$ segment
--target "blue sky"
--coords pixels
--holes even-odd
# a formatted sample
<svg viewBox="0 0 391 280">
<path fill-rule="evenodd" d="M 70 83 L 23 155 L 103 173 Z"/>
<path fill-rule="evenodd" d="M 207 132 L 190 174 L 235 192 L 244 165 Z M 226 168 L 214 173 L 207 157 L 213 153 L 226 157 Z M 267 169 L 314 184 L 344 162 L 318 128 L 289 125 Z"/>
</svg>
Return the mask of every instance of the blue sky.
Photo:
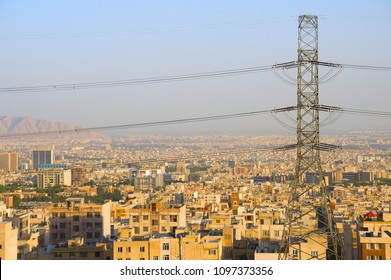
<svg viewBox="0 0 391 280">
<path fill-rule="evenodd" d="M 128 79 L 192 73 L 265 65 L 294 60 L 297 55 L 297 17 L 302 14 L 319 15 L 319 60 L 351 64 L 391 66 L 391 32 L 391 1 L 96 1 L 4 1 L 0 1 L 1 87 L 11 87 Z M 47 92 L 25 92 L 0 95 L 0 115 L 25 116 L 67 122 L 86 127 L 225 114 L 282 107 L 296 104 L 296 88 L 283 83 L 270 72 L 256 74 L 170 83 L 111 88 Z M 326 104 L 354 108 L 388 111 L 391 100 L 389 80 L 390 72 L 373 72 L 346 69 L 332 82 L 320 86 L 320 102 Z M 264 134 L 277 132 L 287 133 L 269 115 L 234 120 L 133 130 L 129 133 L 165 133 L 188 134 L 195 133 Z M 338 132 L 346 130 L 389 130 L 391 120 L 345 116 L 333 126 L 324 128 L 325 132 Z"/>
</svg>

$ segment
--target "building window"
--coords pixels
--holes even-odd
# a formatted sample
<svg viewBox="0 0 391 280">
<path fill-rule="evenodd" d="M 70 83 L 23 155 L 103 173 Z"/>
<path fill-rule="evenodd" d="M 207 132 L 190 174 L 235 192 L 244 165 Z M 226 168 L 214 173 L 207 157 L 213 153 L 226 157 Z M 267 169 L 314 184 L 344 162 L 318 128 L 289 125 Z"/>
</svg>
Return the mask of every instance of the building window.
<svg viewBox="0 0 391 280">
<path fill-rule="evenodd" d="M 57 258 L 61 258 L 62 257 L 62 253 L 56 252 L 58 253 L 55 253 L 54 257 Z"/>
<path fill-rule="evenodd" d="M 73 226 L 73 231 L 75 232 L 79 232 L 79 226 Z"/>
<path fill-rule="evenodd" d="M 311 257 L 318 257 L 318 251 L 311 251 Z"/>
<path fill-rule="evenodd" d="M 65 229 L 65 223 L 60 223 L 60 229 Z"/>
<path fill-rule="evenodd" d="M 139 222 L 139 216 L 133 216 L 132 221 L 133 219 L 133 223 L 135 223 Z"/>
<path fill-rule="evenodd" d="M 293 257 L 298 258 L 298 249 L 293 249 L 292 252 Z"/>
<path fill-rule="evenodd" d="M 66 218 L 66 214 L 64 213 L 60 213 L 60 218 Z"/>
<path fill-rule="evenodd" d="M 177 222 L 177 215 L 170 215 L 170 222 Z"/>
<path fill-rule="evenodd" d="M 143 231 L 145 232 L 149 232 L 149 227 L 143 227 Z"/>
<path fill-rule="evenodd" d="M 158 256 L 153 256 L 153 260 L 158 260 L 159 259 Z"/>
<path fill-rule="evenodd" d="M 69 258 L 75 258 L 76 257 L 76 253 L 74 252 L 70 252 L 69 254 Z"/>
<path fill-rule="evenodd" d="M 140 258 L 140 260 L 145 260 L 145 258 Z"/>
<path fill-rule="evenodd" d="M 77 215 L 75 215 L 74 217 L 73 215 L 73 220 L 74 222 L 78 222 L 80 219 L 81 218 Z"/>
<path fill-rule="evenodd" d="M 100 212 L 95 212 L 94 217 L 95 215 L 95 219 L 96 218 L 102 217 L 101 216 Z"/>
<path fill-rule="evenodd" d="M 213 249 L 209 250 L 209 255 L 217 255 L 217 250 L 216 249 Z"/>
<path fill-rule="evenodd" d="M 166 218 L 167 220 L 166 215 L 162 215 L 161 218 L 161 220 L 166 220 Z"/>
<path fill-rule="evenodd" d="M 101 228 L 101 223 L 100 222 L 96 222 L 95 225 L 96 228 Z"/>
<path fill-rule="evenodd" d="M 93 213 L 91 212 L 87 212 L 87 218 L 92 218 L 93 217 Z"/>
<path fill-rule="evenodd" d="M 101 233 L 99 232 L 95 232 L 95 238 L 100 238 L 101 237 Z"/>
<path fill-rule="evenodd" d="M 147 215 L 143 215 L 143 220 L 145 221 L 149 219 L 149 216 Z"/>
<path fill-rule="evenodd" d="M 94 238 L 93 237 L 93 233 L 91 232 L 87 232 L 87 235 L 86 235 L 88 239 Z"/>
<path fill-rule="evenodd" d="M 117 251 L 120 253 L 124 252 L 123 251 L 123 248 L 122 247 L 118 247 Z"/>
<path fill-rule="evenodd" d="M 366 249 L 371 249 L 371 250 L 375 249 L 375 244 L 371 243 L 367 243 L 366 245 Z"/>
<path fill-rule="evenodd" d="M 379 250 L 381 250 L 381 244 L 374 244 L 375 248 L 374 246 L 374 249 Z"/>
<path fill-rule="evenodd" d="M 145 247 L 140 247 L 140 252 L 145 252 Z"/>
<path fill-rule="evenodd" d="M 163 250 L 169 250 L 169 243 L 163 243 Z"/>
<path fill-rule="evenodd" d="M 95 256 L 96 258 L 100 258 L 101 256 L 101 252 L 95 252 Z"/>
<path fill-rule="evenodd" d="M 52 233 L 52 239 L 57 239 L 57 233 Z"/>
<path fill-rule="evenodd" d="M 65 238 L 66 240 L 66 234 L 64 233 L 60 233 L 60 239 L 64 240 Z"/>
<path fill-rule="evenodd" d="M 277 229 L 275 232 L 274 230 L 274 235 L 275 237 L 279 237 L 280 235 L 280 233 Z"/>
<path fill-rule="evenodd" d="M 221 220 L 220 222 L 220 219 L 216 219 L 216 224 L 220 224 Z"/>
<path fill-rule="evenodd" d="M 140 228 L 139 227 L 135 227 L 134 230 L 135 234 L 140 234 Z"/>
<path fill-rule="evenodd" d="M 262 236 L 269 236 L 270 234 L 269 230 L 262 230 Z"/>
<path fill-rule="evenodd" d="M 159 220 L 155 219 L 153 220 L 152 221 L 152 226 L 157 226 L 158 225 L 158 221 Z"/>
<path fill-rule="evenodd" d="M 126 251 L 127 253 L 131 252 L 131 247 L 126 247 Z"/>
<path fill-rule="evenodd" d="M 87 258 L 87 252 L 80 252 L 80 258 Z"/>
<path fill-rule="evenodd" d="M 163 260 L 169 260 L 169 258 L 170 260 L 169 255 L 163 255 Z"/>
<path fill-rule="evenodd" d="M 122 260 L 122 258 L 118 258 L 118 260 Z"/>
</svg>

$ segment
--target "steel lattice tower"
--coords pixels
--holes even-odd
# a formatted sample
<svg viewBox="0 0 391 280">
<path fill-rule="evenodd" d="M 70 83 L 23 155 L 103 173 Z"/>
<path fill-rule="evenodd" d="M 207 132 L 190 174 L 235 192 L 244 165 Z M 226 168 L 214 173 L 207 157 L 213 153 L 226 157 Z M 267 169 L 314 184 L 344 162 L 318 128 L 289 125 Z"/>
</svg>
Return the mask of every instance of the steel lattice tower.
<svg viewBox="0 0 391 280">
<path fill-rule="evenodd" d="M 298 67 L 297 78 L 297 142 L 295 146 L 297 150 L 297 155 L 295 173 L 295 178 L 289 187 L 289 198 L 283 235 L 280 247 L 279 259 L 339 259 L 338 246 L 338 234 L 334 226 L 332 210 L 325 180 L 323 174 L 320 157 L 320 150 L 326 150 L 329 145 L 320 143 L 319 134 L 319 93 L 318 68 L 319 64 L 318 57 L 318 20 L 317 16 L 304 15 L 299 17 L 298 34 L 298 61 L 284 64 L 284 67 Z M 318 184 L 305 184 L 306 173 L 317 174 Z"/>
</svg>

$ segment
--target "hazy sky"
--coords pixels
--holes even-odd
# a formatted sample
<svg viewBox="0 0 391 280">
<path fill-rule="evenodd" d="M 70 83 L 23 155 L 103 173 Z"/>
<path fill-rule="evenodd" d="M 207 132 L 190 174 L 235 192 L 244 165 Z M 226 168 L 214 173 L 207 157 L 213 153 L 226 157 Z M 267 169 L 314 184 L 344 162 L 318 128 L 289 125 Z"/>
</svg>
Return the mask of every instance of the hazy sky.
<svg viewBox="0 0 391 280">
<path fill-rule="evenodd" d="M 339 63 L 391 66 L 391 1 L 258 1 L 199 1 L 96 1 L 65 0 L 61 1 L 4 1 L 0 2 L 0 72 L 1 88 L 12 87 L 130 79 L 213 71 L 274 64 L 297 59 L 297 19 L 300 14 L 319 15 L 319 60 Z M 66 122 L 86 127 L 122 124 L 235 113 L 296 105 L 296 87 L 284 84 L 271 72 L 253 74 L 167 83 L 96 89 L 42 92 L 24 92 L 0 95 L 0 115 L 25 116 Z M 345 69 L 332 82 L 320 85 L 320 103 L 352 108 L 390 111 L 391 97 L 390 86 L 391 72 L 369 71 Z M 129 133 L 244 133 L 263 134 L 273 132 L 288 132 L 267 114 L 255 117 L 195 124 L 195 123 L 135 130 Z M 389 130 L 391 126 L 390 118 L 367 118 L 355 116 L 343 116 L 336 124 L 324 128 L 325 132 L 348 130 Z"/>
</svg>

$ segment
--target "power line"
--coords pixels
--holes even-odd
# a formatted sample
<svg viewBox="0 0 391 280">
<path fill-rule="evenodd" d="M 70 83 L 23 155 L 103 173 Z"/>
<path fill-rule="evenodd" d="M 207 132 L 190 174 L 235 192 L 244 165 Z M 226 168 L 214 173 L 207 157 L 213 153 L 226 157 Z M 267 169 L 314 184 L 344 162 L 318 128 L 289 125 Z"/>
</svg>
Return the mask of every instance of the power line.
<svg viewBox="0 0 391 280">
<path fill-rule="evenodd" d="M 104 126 L 100 126 L 85 128 L 80 128 L 61 130 L 55 130 L 40 132 L 21 133 L 5 134 L 0 134 L 0 138 L 20 137 L 31 136 L 52 135 L 57 134 L 78 133 L 109 130 L 128 129 L 158 126 L 180 124 L 184 123 L 201 122 L 228 119 L 247 117 L 269 113 L 275 113 L 292 111 L 297 109 L 294 105 L 289 107 L 274 109 L 253 111 L 238 113 L 219 115 L 210 116 L 179 119 L 159 121 L 128 124 Z M 357 115 L 361 115 L 391 118 L 391 112 L 357 109 L 320 105 L 314 109 L 321 111 L 330 112 L 339 112 Z"/>
<path fill-rule="evenodd" d="M 138 85 L 182 81 L 200 79 L 220 77 L 235 75 L 239 75 L 250 74 L 275 70 L 277 68 L 289 69 L 290 68 L 297 67 L 298 63 L 295 61 L 292 62 L 280 64 L 231 69 L 225 70 L 206 72 L 194 73 L 181 75 L 161 76 L 147 78 L 101 81 L 78 83 L 73 83 L 46 85 L 11 87 L 0 88 L 0 94 L 6 94 L 20 92 L 40 92 L 64 90 L 74 90 L 96 88 L 114 87 Z M 332 67 L 340 67 L 350 69 L 366 70 L 385 71 L 391 71 L 391 67 L 387 66 L 360 65 L 356 64 L 345 64 L 329 63 L 320 61 L 316 61 L 317 65 Z"/>
<path fill-rule="evenodd" d="M 0 134 L 0 138 L 32 136 L 45 135 L 54 134 L 77 133 L 106 130 L 123 129 L 140 128 L 154 126 L 171 125 L 176 124 L 196 122 L 200 122 L 216 120 L 238 118 L 251 116 L 263 114 L 272 112 L 274 110 L 260 110 L 258 111 L 254 111 L 238 113 L 200 117 L 180 119 L 151 122 L 146 122 L 129 124 L 117 125 L 105 126 L 101 126 L 86 128 L 79 128 L 63 130 L 56 130 L 41 132 L 24 133 L 6 134 Z"/>
<path fill-rule="evenodd" d="M 274 68 L 271 64 L 266 66 L 259 66 L 216 71 L 170 76 L 160 76 L 156 77 L 135 79 L 117 80 L 96 82 L 74 83 L 51 85 L 26 86 L 18 87 L 14 87 L 0 88 L 0 94 L 5 94 L 9 93 L 22 92 L 50 91 L 57 90 L 70 90 L 94 88 L 114 87 L 147 84 L 182 81 L 189 80 L 209 78 L 220 77 L 234 75 L 239 75 L 270 71 Z"/>
</svg>

